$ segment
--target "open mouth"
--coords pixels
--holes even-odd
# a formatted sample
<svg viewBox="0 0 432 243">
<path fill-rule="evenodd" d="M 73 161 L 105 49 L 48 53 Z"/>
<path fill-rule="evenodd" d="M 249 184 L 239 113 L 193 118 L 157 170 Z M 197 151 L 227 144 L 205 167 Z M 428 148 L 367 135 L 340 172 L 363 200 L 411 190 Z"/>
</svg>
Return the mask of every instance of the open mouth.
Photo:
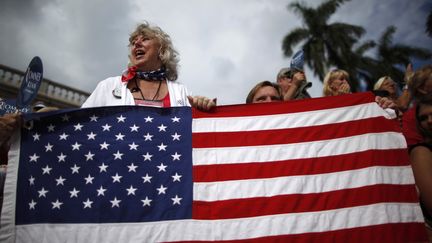
<svg viewBox="0 0 432 243">
<path fill-rule="evenodd" d="M 135 54 L 136 59 L 140 59 L 141 58 L 145 55 L 145 52 L 142 50 L 137 50 L 136 49 Z"/>
</svg>

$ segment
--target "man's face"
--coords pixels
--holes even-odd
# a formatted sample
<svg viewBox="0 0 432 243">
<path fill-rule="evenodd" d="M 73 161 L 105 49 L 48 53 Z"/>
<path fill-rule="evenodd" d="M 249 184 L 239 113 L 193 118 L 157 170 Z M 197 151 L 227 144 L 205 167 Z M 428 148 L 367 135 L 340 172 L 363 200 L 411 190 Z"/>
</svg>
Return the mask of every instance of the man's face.
<svg viewBox="0 0 432 243">
<path fill-rule="evenodd" d="M 274 102 L 281 101 L 278 92 L 274 87 L 270 86 L 265 86 L 263 87 L 262 87 L 257 91 L 252 100 L 252 103 L 261 103 Z"/>
<path fill-rule="evenodd" d="M 277 80 L 279 85 L 280 85 L 281 88 L 283 93 L 285 94 L 288 90 L 291 85 L 292 81 L 292 79 L 286 75 L 281 77 Z"/>
</svg>

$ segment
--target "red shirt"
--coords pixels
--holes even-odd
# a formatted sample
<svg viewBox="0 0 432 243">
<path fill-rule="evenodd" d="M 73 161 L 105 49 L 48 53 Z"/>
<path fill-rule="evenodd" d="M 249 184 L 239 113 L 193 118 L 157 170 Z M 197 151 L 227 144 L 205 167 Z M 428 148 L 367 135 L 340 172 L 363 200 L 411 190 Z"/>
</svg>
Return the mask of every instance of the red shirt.
<svg viewBox="0 0 432 243">
<path fill-rule="evenodd" d="M 135 104 L 138 105 L 142 106 L 159 107 L 171 107 L 170 101 L 170 97 L 168 92 L 167 95 L 161 100 L 153 100 L 155 101 L 149 100 L 145 100 L 135 99 Z"/>
<path fill-rule="evenodd" d="M 408 145 L 409 146 L 419 143 L 423 141 L 423 139 L 416 126 L 416 116 L 415 118 L 416 105 L 415 105 L 409 109 L 403 114 L 402 121 L 402 131 Z"/>
</svg>

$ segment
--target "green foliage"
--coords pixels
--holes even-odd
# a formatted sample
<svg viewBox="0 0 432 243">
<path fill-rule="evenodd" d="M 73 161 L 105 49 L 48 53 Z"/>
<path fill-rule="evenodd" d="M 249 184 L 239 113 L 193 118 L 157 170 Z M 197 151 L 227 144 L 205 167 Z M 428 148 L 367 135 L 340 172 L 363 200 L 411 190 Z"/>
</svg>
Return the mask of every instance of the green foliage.
<svg viewBox="0 0 432 243">
<path fill-rule="evenodd" d="M 337 22 L 333 23 L 329 23 L 330 18 L 342 4 L 350 0 L 327 0 L 315 8 L 308 7 L 304 2 L 294 2 L 288 5 L 288 9 L 294 11 L 302 20 L 304 26 L 294 29 L 283 38 L 282 45 L 283 52 L 286 57 L 290 57 L 293 53 L 293 47 L 302 44 L 305 56 L 305 62 L 322 81 L 329 68 L 333 66 L 347 71 L 350 75 L 350 83 L 354 92 L 358 89 L 359 78 L 366 80 L 369 90 L 372 89 L 374 82 L 381 77 L 386 75 L 390 76 L 396 81 L 402 84 L 403 80 L 403 72 L 400 67 L 404 67 L 409 63 L 411 58 L 423 59 L 424 60 L 430 58 L 432 54 L 429 50 L 401 44 L 393 44 L 393 36 L 397 27 L 391 26 L 386 29 L 378 41 L 367 40 L 363 43 L 357 42 L 365 33 L 365 29 L 360 26 Z M 377 48 L 377 56 L 374 58 L 366 55 L 366 52 L 371 50 Z M 429 17 L 430 21 L 432 13 Z"/>
<path fill-rule="evenodd" d="M 400 44 L 393 44 L 393 35 L 396 31 L 396 27 L 390 25 L 382 34 L 378 42 L 377 47 L 377 51 L 376 62 L 374 63 L 374 67 L 370 67 L 370 76 L 372 80 L 376 80 L 383 76 L 389 76 L 402 86 L 403 84 L 404 71 L 398 68 L 398 66 L 406 67 L 410 62 L 410 58 L 415 58 L 425 60 L 431 57 L 432 53 L 428 49 L 421 48 Z M 370 84 L 369 83 L 370 87 L 374 84 Z"/>
</svg>

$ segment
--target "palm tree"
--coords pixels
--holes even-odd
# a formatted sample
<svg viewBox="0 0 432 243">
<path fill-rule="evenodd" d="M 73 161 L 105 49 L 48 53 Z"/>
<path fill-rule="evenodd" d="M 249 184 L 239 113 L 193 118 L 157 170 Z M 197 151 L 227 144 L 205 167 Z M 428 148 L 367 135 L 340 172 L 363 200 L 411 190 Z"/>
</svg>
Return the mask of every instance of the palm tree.
<svg viewBox="0 0 432 243">
<path fill-rule="evenodd" d="M 372 57 L 365 54 L 376 46 L 376 42 L 372 40 L 369 40 L 362 43 L 355 47 L 353 52 L 348 52 L 345 60 L 348 62 L 341 68 L 347 70 L 350 75 L 351 79 L 350 83 L 353 91 L 357 90 L 360 79 L 366 82 L 367 86 L 366 89 L 369 90 L 374 85 L 375 79 L 372 75 L 372 73 L 376 73 L 378 69 L 378 62 Z"/>
<path fill-rule="evenodd" d="M 354 44 L 365 32 L 364 28 L 359 26 L 336 22 L 337 23 L 327 23 L 330 18 L 341 4 L 350 0 L 327 0 L 316 8 L 311 8 L 300 2 L 295 2 L 288 5 L 288 8 L 291 9 L 301 17 L 305 26 L 300 28 L 296 28 L 285 36 L 282 43 L 282 48 L 286 57 L 292 56 L 293 51 L 293 47 L 302 42 L 304 42 L 302 46 L 304 52 L 306 64 L 314 70 L 314 74 L 319 76 L 322 81 L 328 69 L 332 65 L 341 68 L 347 63 L 346 55 L 352 53 L 351 49 Z"/>
<path fill-rule="evenodd" d="M 406 45 L 402 44 L 393 44 L 393 35 L 397 28 L 393 26 L 389 26 L 383 33 L 378 42 L 377 49 L 378 50 L 377 57 L 377 67 L 371 73 L 375 80 L 382 76 L 388 75 L 392 77 L 395 81 L 402 85 L 403 81 L 404 73 L 398 66 L 402 66 L 404 68 L 409 64 L 411 59 L 414 58 L 422 60 L 426 60 L 432 56 L 432 53 L 428 50 L 424 48 L 420 48 Z"/>
</svg>

